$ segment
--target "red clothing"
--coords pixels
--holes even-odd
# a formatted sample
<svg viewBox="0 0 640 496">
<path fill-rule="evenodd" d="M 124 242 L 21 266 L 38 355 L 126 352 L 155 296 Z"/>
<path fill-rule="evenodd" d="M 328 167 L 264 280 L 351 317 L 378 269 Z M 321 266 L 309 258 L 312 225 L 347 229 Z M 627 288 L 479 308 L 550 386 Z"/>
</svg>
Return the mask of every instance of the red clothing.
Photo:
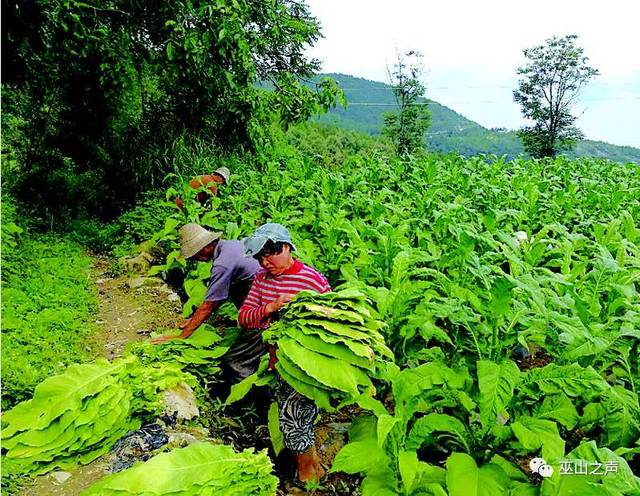
<svg viewBox="0 0 640 496">
<path fill-rule="evenodd" d="M 203 174 L 205 175 L 195 176 L 189 181 L 189 185 L 192 189 L 196 190 L 202 187 L 206 187 L 214 197 L 218 195 L 218 189 L 217 185 L 224 184 L 224 178 L 217 174 Z M 200 191 L 195 195 L 195 199 L 202 204 L 205 203 L 209 196 L 206 192 Z M 184 201 L 179 196 L 175 200 L 176 205 L 181 209 L 184 208 Z"/>
<path fill-rule="evenodd" d="M 189 185 L 192 189 L 196 190 L 203 186 L 209 190 L 213 196 L 216 196 L 218 192 L 217 184 L 223 184 L 225 179 L 216 174 L 206 174 L 204 175 L 196 176 L 190 180 Z M 207 193 L 203 192 L 201 192 L 196 195 L 196 200 L 202 203 L 208 198 Z"/>
<path fill-rule="evenodd" d="M 331 291 L 331 287 L 324 276 L 313 268 L 296 260 L 290 269 L 279 275 L 275 276 L 270 275 L 266 270 L 261 270 L 256 274 L 249 293 L 239 311 L 238 320 L 241 327 L 252 329 L 267 329 L 271 323 L 271 317 L 265 314 L 266 305 L 276 300 L 281 294 L 296 294 L 303 290 L 311 290 L 320 293 L 325 293 Z"/>
<path fill-rule="evenodd" d="M 238 319 L 240 326 L 250 329 L 267 329 L 272 322 L 271 315 L 265 315 L 265 309 L 266 305 L 276 300 L 281 294 L 296 294 L 303 290 L 310 290 L 320 293 L 325 293 L 331 291 L 331 287 L 324 276 L 313 268 L 295 259 L 291 268 L 277 276 L 270 275 L 266 270 L 261 270 L 256 274 L 249 293 L 239 311 Z M 275 363 L 274 348 L 270 346 L 271 364 Z"/>
</svg>

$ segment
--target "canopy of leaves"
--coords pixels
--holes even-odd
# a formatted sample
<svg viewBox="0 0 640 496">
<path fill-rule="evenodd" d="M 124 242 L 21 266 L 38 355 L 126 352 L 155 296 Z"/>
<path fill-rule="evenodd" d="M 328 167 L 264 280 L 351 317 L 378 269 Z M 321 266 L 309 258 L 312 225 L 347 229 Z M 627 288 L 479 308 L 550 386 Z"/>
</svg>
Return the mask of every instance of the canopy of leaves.
<svg viewBox="0 0 640 496">
<path fill-rule="evenodd" d="M 535 157 L 555 156 L 559 151 L 573 147 L 576 141 L 584 137 L 581 131 L 574 125 L 576 118 L 571 112 L 571 106 L 576 100 L 583 85 L 599 72 L 588 65 L 588 57 L 583 56 L 584 50 L 576 45 L 577 35 L 569 35 L 561 38 L 555 37 L 546 40 L 546 44 L 523 50 L 528 63 L 517 69 L 517 74 L 522 77 L 519 81 L 518 89 L 513 92 L 514 100 L 521 105 L 522 115 L 534 123 L 530 126 L 524 127 L 518 132 L 526 151 Z"/>
<path fill-rule="evenodd" d="M 389 69 L 389 76 L 397 106 L 397 110 L 384 115 L 384 125 L 381 133 L 390 138 L 394 145 L 398 155 L 406 155 L 422 148 L 425 133 L 430 124 L 431 115 L 427 107 L 427 103 L 424 99 L 425 87 L 420 80 L 423 70 L 420 52 L 410 51 L 405 54 L 398 53 L 396 62 L 393 69 Z"/>
<path fill-rule="evenodd" d="M 301 0 L 277 0 L 272 2 L 234 1 L 159 1 L 113 0 L 106 2 L 39 0 L 32 2 L 3 2 L 2 64 L 3 74 L 3 113 L 17 117 L 18 132 L 10 133 L 18 158 L 14 170 L 19 198 L 74 213 L 86 208 L 99 213 L 107 212 L 164 176 L 171 165 L 164 162 L 164 151 L 181 135 L 204 139 L 222 149 L 257 149 L 268 143 L 272 124 L 298 122 L 334 104 L 339 93 L 336 84 L 326 78 L 310 89 L 300 83 L 318 68 L 318 62 L 307 57 L 304 51 L 320 37 L 319 25 Z M 258 88 L 257 83 L 266 80 L 272 82 L 272 89 Z"/>
</svg>

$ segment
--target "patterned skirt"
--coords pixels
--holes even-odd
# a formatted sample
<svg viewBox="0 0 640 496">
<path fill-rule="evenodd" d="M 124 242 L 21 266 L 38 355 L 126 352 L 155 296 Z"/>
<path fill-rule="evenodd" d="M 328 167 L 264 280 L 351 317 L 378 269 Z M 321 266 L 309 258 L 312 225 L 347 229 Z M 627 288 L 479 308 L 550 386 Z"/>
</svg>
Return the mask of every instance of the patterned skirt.
<svg viewBox="0 0 640 496">
<path fill-rule="evenodd" d="M 278 405 L 279 415 L 279 425 L 283 435 L 285 446 L 297 454 L 303 453 L 313 446 L 315 441 L 314 430 L 314 422 L 318 414 L 318 409 L 314 402 L 297 392 L 278 375 L 275 388 L 275 394 Z"/>
</svg>

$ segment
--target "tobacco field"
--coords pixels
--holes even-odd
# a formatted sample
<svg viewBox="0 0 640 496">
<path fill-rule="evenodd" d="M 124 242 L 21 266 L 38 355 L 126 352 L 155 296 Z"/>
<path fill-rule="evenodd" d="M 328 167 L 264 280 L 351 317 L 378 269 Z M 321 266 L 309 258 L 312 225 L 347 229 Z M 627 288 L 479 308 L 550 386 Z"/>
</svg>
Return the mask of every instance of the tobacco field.
<svg viewBox="0 0 640 496">
<path fill-rule="evenodd" d="M 190 221 L 224 233 L 225 239 L 242 239 L 267 220 L 288 226 L 298 249 L 295 256 L 324 273 L 336 292 L 321 296 L 308 295 L 293 301 L 280 326 L 271 328 L 264 338 L 281 343 L 279 372 L 292 385 L 317 401 L 324 414 L 352 406 L 349 440 L 336 456 L 330 471 L 356 475 L 359 484 L 352 490 L 365 496 L 404 495 L 497 496 L 640 495 L 640 171 L 637 165 L 594 159 L 507 160 L 423 154 L 402 159 L 374 151 L 347 156 L 339 165 L 319 166 L 310 155 L 284 154 L 266 159 L 257 167 L 239 161 L 230 165 L 234 174 L 222 194 L 203 206 L 191 201 L 182 212 L 170 200 L 182 190 L 179 180 L 154 207 L 163 211 L 162 228 L 152 237 L 164 250 L 163 264 L 154 265 L 149 274 L 184 273 L 184 316 L 203 300 L 210 265 L 188 264 L 178 257 L 177 228 Z M 219 372 L 216 362 L 229 345 L 211 329 L 195 335 L 199 340 L 160 347 L 137 345 L 119 362 L 76 365 L 36 386 L 31 403 L 14 403 L 32 396 L 31 390 L 15 394 L 2 417 L 3 476 L 46 472 L 56 467 L 88 462 L 108 450 L 116 438 L 156 413 L 156 393 L 180 380 L 202 388 Z M 265 453 L 235 452 L 195 445 L 183 453 L 168 452 L 100 482 L 85 494 L 228 494 L 270 494 L 277 488 Z M 181 478 L 136 490 L 136 480 L 167 469 L 179 471 Z M 263 369 L 232 394 L 239 397 L 269 382 Z M 72 388 L 76 393 L 57 411 L 49 406 Z M 100 408 L 114 415 L 100 418 L 100 429 L 90 429 Z M 533 458 L 544 460 L 535 474 L 529 463 Z M 202 463 L 211 477 L 190 468 Z M 3 329 L 10 317 L 3 303 Z M 94 368 L 78 375 L 81 366 Z"/>
</svg>

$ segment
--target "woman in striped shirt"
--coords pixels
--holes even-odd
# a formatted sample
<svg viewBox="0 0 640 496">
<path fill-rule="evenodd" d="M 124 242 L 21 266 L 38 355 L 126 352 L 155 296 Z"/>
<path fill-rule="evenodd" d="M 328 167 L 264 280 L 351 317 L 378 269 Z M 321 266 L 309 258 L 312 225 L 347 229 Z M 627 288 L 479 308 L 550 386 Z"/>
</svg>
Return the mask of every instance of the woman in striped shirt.
<svg viewBox="0 0 640 496">
<path fill-rule="evenodd" d="M 295 249 L 287 229 L 283 225 L 270 223 L 259 227 L 254 235 L 245 240 L 245 255 L 255 257 L 263 268 L 256 275 L 248 295 L 239 311 L 238 319 L 241 326 L 246 329 L 254 330 L 258 333 L 269 326 L 277 316 L 277 312 L 299 292 L 303 290 L 308 290 L 325 293 L 331 290 L 326 278 L 313 268 L 293 258 L 292 253 Z M 314 402 L 299 393 L 278 376 L 276 384 L 276 397 L 279 409 L 280 428 L 283 434 L 285 445 L 296 454 L 298 477 L 302 482 L 314 480 L 319 481 L 324 474 L 314 444 L 315 439 L 313 426 L 318 410 Z M 275 347 L 270 347 L 270 369 L 275 362 Z"/>
</svg>

